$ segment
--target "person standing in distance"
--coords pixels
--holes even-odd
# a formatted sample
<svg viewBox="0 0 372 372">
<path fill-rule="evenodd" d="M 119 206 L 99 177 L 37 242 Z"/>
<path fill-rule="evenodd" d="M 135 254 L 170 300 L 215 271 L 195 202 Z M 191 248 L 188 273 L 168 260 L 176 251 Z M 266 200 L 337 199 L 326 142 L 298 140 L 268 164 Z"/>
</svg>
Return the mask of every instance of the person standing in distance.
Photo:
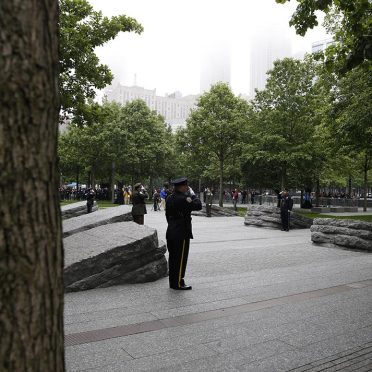
<svg viewBox="0 0 372 372">
<path fill-rule="evenodd" d="M 89 188 L 86 193 L 87 207 L 87 212 L 88 214 L 92 212 L 93 207 L 95 198 L 95 192 L 93 188 Z"/>
<path fill-rule="evenodd" d="M 138 183 L 134 185 L 134 191 L 133 195 L 132 200 L 133 205 L 132 210 L 133 221 L 137 223 L 138 224 L 143 225 L 144 223 L 144 215 L 147 214 L 146 206 L 145 201 L 148 197 L 148 195 L 145 189 L 141 184 L 142 183 Z"/>
<path fill-rule="evenodd" d="M 177 290 L 192 290 L 191 286 L 186 285 L 184 280 L 189 252 L 190 241 L 193 237 L 192 231 L 191 216 L 191 211 L 197 211 L 202 209 L 202 204 L 193 191 L 188 185 L 187 178 L 180 178 L 173 181 L 174 189 L 173 193 L 166 198 L 166 217 L 168 224 L 166 235 L 167 245 L 169 253 L 169 280 L 170 288 Z"/>
<path fill-rule="evenodd" d="M 211 217 L 211 212 L 213 201 L 213 194 L 210 189 L 211 188 L 207 188 L 205 194 L 206 211 L 206 215 L 207 217 Z"/>
<path fill-rule="evenodd" d="M 290 211 L 292 210 L 293 206 L 293 201 L 289 194 L 287 190 L 286 190 L 282 192 L 280 203 L 281 220 L 282 224 L 282 231 L 289 231 L 290 223 Z"/>
</svg>

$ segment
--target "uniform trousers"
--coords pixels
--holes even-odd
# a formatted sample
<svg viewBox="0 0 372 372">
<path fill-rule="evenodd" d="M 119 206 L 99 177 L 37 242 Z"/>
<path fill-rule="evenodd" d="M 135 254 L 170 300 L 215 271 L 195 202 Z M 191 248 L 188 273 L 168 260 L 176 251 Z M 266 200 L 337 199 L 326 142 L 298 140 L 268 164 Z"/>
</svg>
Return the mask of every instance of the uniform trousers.
<svg viewBox="0 0 372 372">
<path fill-rule="evenodd" d="M 211 214 L 212 204 L 206 204 L 206 215 L 207 217 L 211 217 Z"/>
<path fill-rule="evenodd" d="M 91 213 L 92 212 L 93 204 L 94 206 L 94 201 L 92 200 L 88 200 L 87 203 L 87 213 Z"/>
<path fill-rule="evenodd" d="M 180 287 L 184 285 L 184 280 L 187 263 L 190 243 L 190 239 L 186 239 L 182 240 L 167 240 L 167 246 L 169 253 L 169 281 L 170 287 Z"/>
<path fill-rule="evenodd" d="M 290 212 L 282 209 L 281 211 L 281 215 L 282 229 L 285 230 L 289 230 L 290 220 Z"/>
<path fill-rule="evenodd" d="M 133 221 L 137 223 L 137 224 L 144 225 L 144 215 L 132 215 L 133 217 Z"/>
</svg>

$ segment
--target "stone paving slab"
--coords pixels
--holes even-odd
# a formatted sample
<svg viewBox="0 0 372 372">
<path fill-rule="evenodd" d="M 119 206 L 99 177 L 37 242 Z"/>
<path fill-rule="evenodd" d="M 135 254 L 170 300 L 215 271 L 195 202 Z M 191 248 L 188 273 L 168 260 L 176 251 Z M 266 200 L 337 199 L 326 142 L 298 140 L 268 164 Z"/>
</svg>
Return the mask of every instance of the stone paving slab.
<svg viewBox="0 0 372 372">
<path fill-rule="evenodd" d="M 82 215 L 87 214 L 87 202 L 85 201 L 80 201 L 82 202 L 77 202 L 65 205 L 61 207 L 61 213 L 62 219 L 67 219 L 76 217 Z M 94 203 L 92 207 L 92 212 L 94 212 L 98 210 L 98 206 L 96 201 L 94 201 Z"/>
<path fill-rule="evenodd" d="M 167 323 L 165 328 L 101 341 L 66 347 L 67 371 L 91 370 L 96 371 L 230 371 L 285 371 L 319 363 L 328 363 L 327 358 L 372 341 L 372 281 L 372 256 L 366 253 L 320 247 L 310 244 L 310 232 L 300 231 L 281 232 L 243 226 L 243 218 L 235 217 L 209 219 L 194 216 L 194 240 L 191 245 L 187 279 L 193 286 L 193 290 L 186 293 L 169 290 L 166 277 L 154 283 L 120 286 L 66 295 L 66 321 L 69 333 L 78 333 L 82 330 L 97 330 L 113 326 L 130 325 L 130 317 L 140 316 L 150 321 L 163 319 Z M 345 286 L 345 290 L 316 297 L 302 295 L 294 302 L 278 303 L 272 307 L 234 313 L 227 311 L 230 307 L 248 306 L 256 301 L 263 301 L 310 291 L 324 290 L 333 286 Z M 158 230 L 159 239 L 164 239 L 166 226 L 163 213 L 151 212 L 144 219 L 148 225 Z M 199 315 L 211 311 L 227 312 L 213 319 Z M 189 317 L 187 322 L 175 325 L 176 316 Z M 287 338 L 299 340 L 294 344 L 287 343 Z M 311 344 L 305 341 L 311 336 Z M 103 353 L 97 352 L 102 345 Z M 199 320 L 191 325 L 190 320 Z M 277 348 L 278 352 L 271 354 Z"/>
<path fill-rule="evenodd" d="M 139 225 L 133 222 L 118 222 L 100 226 L 75 234 L 64 239 L 64 283 L 66 291 L 78 291 L 96 288 L 108 287 L 119 284 L 154 281 L 165 276 L 167 272 L 167 262 L 164 254 L 166 250 L 165 246 L 159 246 L 159 243 L 156 230 L 148 227 Z"/>
<path fill-rule="evenodd" d="M 127 205 L 121 205 L 121 206 L 106 208 L 101 209 L 93 213 L 83 215 L 65 220 L 63 222 L 63 236 L 64 238 L 80 232 L 84 231 L 103 225 L 110 224 L 115 222 L 119 222 L 132 221 L 133 219 L 131 213 L 132 206 Z"/>
</svg>

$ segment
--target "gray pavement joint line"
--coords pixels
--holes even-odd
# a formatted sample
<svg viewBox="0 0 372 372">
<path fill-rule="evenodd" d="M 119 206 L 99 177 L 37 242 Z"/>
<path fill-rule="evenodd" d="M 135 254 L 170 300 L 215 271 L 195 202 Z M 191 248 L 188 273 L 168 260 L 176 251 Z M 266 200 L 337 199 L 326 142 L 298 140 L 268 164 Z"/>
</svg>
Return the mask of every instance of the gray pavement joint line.
<svg viewBox="0 0 372 372">
<path fill-rule="evenodd" d="M 365 356 L 369 356 L 371 353 L 371 346 L 367 346 L 355 351 L 355 348 L 349 349 L 350 353 L 341 357 L 338 355 L 346 353 L 344 352 L 335 354 L 326 358 L 320 359 L 315 362 L 322 362 L 323 360 L 327 360 L 325 362 L 320 364 L 314 365 L 315 361 L 302 366 L 297 367 L 287 372 L 291 372 L 310 371 L 316 370 L 318 372 L 325 371 L 329 370 L 327 364 L 332 363 L 332 367 L 336 370 L 335 368 L 341 367 L 342 368 L 345 366 L 344 363 L 351 362 L 350 366 L 359 363 L 359 359 L 355 364 L 352 360 L 361 358 Z"/>
<path fill-rule="evenodd" d="M 279 237 L 261 237 L 257 238 L 246 238 L 234 239 L 222 240 L 218 240 L 198 241 L 194 241 L 193 240 L 192 245 L 203 244 L 210 244 L 217 243 L 232 242 L 247 241 L 266 240 L 274 240 L 278 238 Z M 298 236 L 288 236 L 287 239 L 290 238 L 294 238 L 298 239 Z"/>
<path fill-rule="evenodd" d="M 119 326 L 69 334 L 65 335 L 65 346 L 71 346 L 99 341 L 136 334 L 154 331 L 174 327 L 193 324 L 203 321 L 254 311 L 276 306 L 325 296 L 347 291 L 352 291 L 357 289 L 347 285 L 358 283 L 365 283 L 365 286 L 372 286 L 372 279 L 361 281 L 304 292 L 250 303 L 202 312 L 192 313 L 178 316 L 155 320 L 134 324 Z"/>
</svg>

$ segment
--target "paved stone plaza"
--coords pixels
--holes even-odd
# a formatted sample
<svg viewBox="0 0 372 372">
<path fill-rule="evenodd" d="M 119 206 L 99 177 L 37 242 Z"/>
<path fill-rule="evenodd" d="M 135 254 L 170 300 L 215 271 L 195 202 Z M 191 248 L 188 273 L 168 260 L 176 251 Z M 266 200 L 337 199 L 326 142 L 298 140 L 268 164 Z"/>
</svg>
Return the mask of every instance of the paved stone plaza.
<svg viewBox="0 0 372 372">
<path fill-rule="evenodd" d="M 151 283 L 120 286 L 67 294 L 65 308 L 66 358 L 68 371 L 216 371 L 372 371 L 372 257 L 370 253 L 315 246 L 310 243 L 310 230 L 297 230 L 286 232 L 245 226 L 243 217 L 221 217 L 215 218 L 193 217 L 194 237 L 191 246 L 186 282 L 194 287 L 192 291 L 176 291 L 169 289 L 167 278 Z M 158 229 L 159 239 L 164 240 L 166 225 L 164 213 L 151 211 L 145 218 L 145 224 Z"/>
</svg>

